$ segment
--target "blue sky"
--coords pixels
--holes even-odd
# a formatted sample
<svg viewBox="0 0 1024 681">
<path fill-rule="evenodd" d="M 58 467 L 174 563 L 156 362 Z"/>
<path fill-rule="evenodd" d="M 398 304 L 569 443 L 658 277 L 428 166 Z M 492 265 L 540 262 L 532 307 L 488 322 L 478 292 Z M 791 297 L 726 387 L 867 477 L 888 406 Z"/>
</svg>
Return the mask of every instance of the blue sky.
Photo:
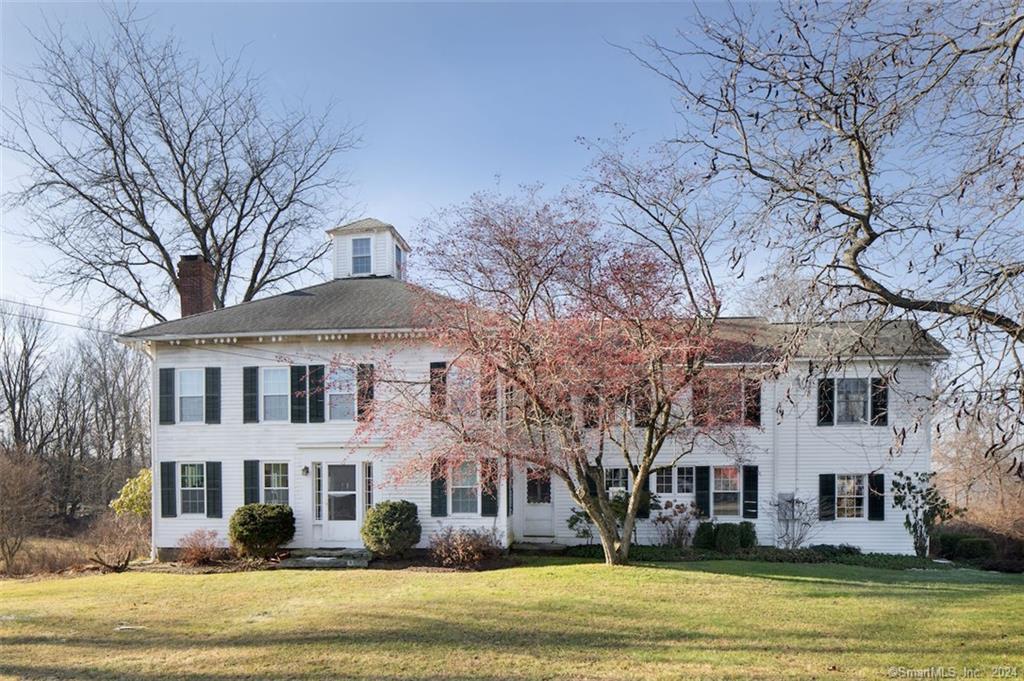
<svg viewBox="0 0 1024 681">
<path fill-rule="evenodd" d="M 672 134 L 675 124 L 671 89 L 614 45 L 639 47 L 646 36 L 669 39 L 676 29 L 689 30 L 695 13 L 693 5 L 643 4 L 241 4 L 143 4 L 140 8 L 158 32 L 173 32 L 189 52 L 202 59 L 242 51 L 264 78 L 268 97 L 281 103 L 305 102 L 315 108 L 334 100 L 339 121 L 347 118 L 360 126 L 362 146 L 346 158 L 353 184 L 349 197 L 357 215 L 370 215 L 395 223 L 415 244 L 418 221 L 438 208 L 464 199 L 475 190 L 533 182 L 556 188 L 580 178 L 591 156 L 577 138 L 609 136 L 620 124 L 646 143 Z M 31 31 L 38 31 L 45 19 L 64 22 L 65 31 L 103 33 L 106 22 L 100 6 L 88 4 L 20 4 L 0 3 L 0 39 L 4 71 L 16 73 L 35 58 Z M 29 278 L 45 266 L 48 254 L 10 234 L 26 228 L 19 214 L 5 208 L 0 295 L 77 310 L 75 303 L 61 303 Z M 6 154 L 2 165 L 4 188 L 9 188 L 23 169 Z M 6 99 L 13 92 L 13 80 L 5 75 L 1 91 Z"/>
</svg>

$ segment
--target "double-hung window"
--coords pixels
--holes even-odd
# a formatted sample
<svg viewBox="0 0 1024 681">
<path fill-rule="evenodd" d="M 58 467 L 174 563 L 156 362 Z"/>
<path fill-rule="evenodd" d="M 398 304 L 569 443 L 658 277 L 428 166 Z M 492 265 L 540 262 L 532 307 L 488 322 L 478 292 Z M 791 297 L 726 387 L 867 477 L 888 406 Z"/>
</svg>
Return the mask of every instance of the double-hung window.
<svg viewBox="0 0 1024 681">
<path fill-rule="evenodd" d="M 863 475 L 836 475 L 836 518 L 864 518 L 865 500 L 865 483 Z"/>
<path fill-rule="evenodd" d="M 840 424 L 847 423 L 866 423 L 868 416 L 868 379 L 862 378 L 838 378 L 836 382 L 836 422 Z"/>
<path fill-rule="evenodd" d="M 713 512 L 715 516 L 734 516 L 739 515 L 740 505 L 739 468 L 735 466 L 727 466 L 723 467 L 714 467 L 713 482 Z"/>
<path fill-rule="evenodd" d="M 628 468 L 609 468 L 605 469 L 605 490 L 618 489 L 628 490 Z"/>
<path fill-rule="evenodd" d="M 289 504 L 289 496 L 288 463 L 263 463 L 263 501 L 267 504 Z"/>
<path fill-rule="evenodd" d="M 205 463 L 181 463 L 180 468 L 181 510 L 182 514 L 205 514 Z"/>
<path fill-rule="evenodd" d="M 451 510 L 453 514 L 476 514 L 478 510 L 478 503 L 479 491 L 477 467 L 475 462 L 467 461 L 454 468 L 452 475 Z"/>
<path fill-rule="evenodd" d="M 269 367 L 263 369 L 263 421 L 289 421 L 290 389 L 289 369 L 285 367 Z"/>
<path fill-rule="evenodd" d="M 329 417 L 331 421 L 353 421 L 356 417 L 356 372 L 354 367 L 339 367 L 332 370 L 328 383 L 328 395 Z"/>
<path fill-rule="evenodd" d="M 672 468 L 660 468 L 655 470 L 655 491 L 659 494 L 673 494 L 673 489 Z"/>
<path fill-rule="evenodd" d="M 204 422 L 204 369 L 197 368 L 195 369 L 183 369 L 178 372 L 179 412 L 179 421 L 185 423 Z"/>
<path fill-rule="evenodd" d="M 369 237 L 352 238 L 352 274 L 356 275 L 363 274 L 370 274 L 372 270 L 372 258 L 371 251 L 372 239 Z"/>
<path fill-rule="evenodd" d="M 690 494 L 694 493 L 694 468 L 691 466 L 677 468 L 677 494 Z"/>
</svg>

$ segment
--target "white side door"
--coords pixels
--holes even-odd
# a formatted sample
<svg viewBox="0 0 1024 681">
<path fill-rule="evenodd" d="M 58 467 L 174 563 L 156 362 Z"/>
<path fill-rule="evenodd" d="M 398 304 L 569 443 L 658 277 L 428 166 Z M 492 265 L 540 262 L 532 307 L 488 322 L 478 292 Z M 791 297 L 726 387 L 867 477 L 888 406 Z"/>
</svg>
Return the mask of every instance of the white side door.
<svg viewBox="0 0 1024 681">
<path fill-rule="evenodd" d="M 552 490 L 550 474 L 537 471 L 530 471 L 527 476 L 527 501 L 526 505 L 524 535 L 528 537 L 535 537 L 552 538 L 554 534 L 554 507 L 552 501 Z"/>
<path fill-rule="evenodd" d="M 362 466 L 358 464 L 347 464 L 325 463 L 324 506 L 325 510 L 324 527 L 325 540 L 334 541 L 351 541 L 358 540 L 361 521 L 360 486 L 360 473 Z"/>
</svg>

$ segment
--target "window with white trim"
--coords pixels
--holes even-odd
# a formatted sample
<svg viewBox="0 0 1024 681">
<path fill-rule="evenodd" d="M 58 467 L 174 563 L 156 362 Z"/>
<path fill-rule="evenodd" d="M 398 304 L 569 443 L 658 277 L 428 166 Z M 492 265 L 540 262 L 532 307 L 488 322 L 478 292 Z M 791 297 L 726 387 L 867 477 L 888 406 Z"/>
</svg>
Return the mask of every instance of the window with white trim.
<svg viewBox="0 0 1024 681">
<path fill-rule="evenodd" d="M 628 490 L 628 483 L 629 477 L 627 468 L 606 468 L 604 472 L 605 474 L 605 490 L 618 489 Z"/>
<path fill-rule="evenodd" d="M 868 399 L 869 381 L 865 378 L 838 378 L 836 382 L 836 395 L 835 399 L 836 423 L 840 424 L 847 423 L 866 423 L 868 416 Z"/>
<path fill-rule="evenodd" d="M 865 479 L 863 475 L 836 475 L 836 518 L 863 518 L 865 511 Z"/>
<path fill-rule="evenodd" d="M 725 467 L 714 467 L 713 478 L 713 515 L 718 516 L 739 516 L 740 504 L 739 469 L 735 466 L 727 466 Z"/>
<path fill-rule="evenodd" d="M 314 495 L 314 520 L 321 521 L 323 517 L 323 471 L 321 463 L 312 463 Z"/>
<path fill-rule="evenodd" d="M 404 270 L 405 266 L 404 257 L 404 252 L 399 245 L 395 245 L 395 262 L 396 278 L 400 280 L 404 280 Z"/>
<path fill-rule="evenodd" d="M 333 421 L 352 421 L 356 419 L 356 408 L 357 390 L 356 371 L 354 367 L 345 366 L 332 369 L 330 375 L 327 388 L 329 419 Z"/>
<path fill-rule="evenodd" d="M 352 274 L 370 274 L 372 271 L 372 239 L 369 237 L 352 238 Z"/>
<path fill-rule="evenodd" d="M 368 510 L 372 507 L 374 502 L 373 495 L 373 466 L 372 462 L 365 462 L 364 466 L 364 511 Z"/>
<path fill-rule="evenodd" d="M 691 466 L 677 468 L 677 494 L 694 494 L 694 468 Z"/>
<path fill-rule="evenodd" d="M 452 473 L 451 512 L 455 514 L 478 514 L 478 504 L 479 490 L 477 466 L 475 462 L 469 461 L 456 466 Z"/>
<path fill-rule="evenodd" d="M 205 463 L 181 463 L 180 468 L 180 486 L 182 514 L 205 514 Z"/>
<path fill-rule="evenodd" d="M 263 503 L 268 504 L 289 504 L 289 494 L 288 463 L 263 463 Z"/>
<path fill-rule="evenodd" d="M 262 369 L 263 407 L 263 421 L 288 421 L 290 414 L 290 384 L 289 369 L 285 367 L 267 367 Z"/>
<path fill-rule="evenodd" d="M 179 417 L 179 422 L 184 423 L 204 422 L 204 368 L 195 369 L 182 369 L 178 371 Z"/>
<path fill-rule="evenodd" d="M 660 468 L 655 470 L 655 492 L 659 494 L 673 494 L 673 487 L 672 468 Z"/>
</svg>

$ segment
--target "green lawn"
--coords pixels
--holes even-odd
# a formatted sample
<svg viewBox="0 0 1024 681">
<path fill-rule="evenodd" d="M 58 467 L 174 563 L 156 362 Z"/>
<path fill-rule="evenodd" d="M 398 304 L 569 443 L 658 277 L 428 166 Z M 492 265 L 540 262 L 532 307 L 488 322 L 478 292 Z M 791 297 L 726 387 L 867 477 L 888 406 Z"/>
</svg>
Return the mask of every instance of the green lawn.
<svg viewBox="0 0 1024 681">
<path fill-rule="evenodd" d="M 964 570 L 903 572 L 830 565 L 791 565 L 724 561 L 609 568 L 600 564 L 538 558 L 512 569 L 475 573 L 361 570 L 268 572 L 204 575 L 139 573 L 34 581 L 0 581 L 0 677 L 164 679 L 319 678 L 410 679 L 435 678 L 870 678 L 887 677 L 890 666 L 978 668 L 986 679 L 992 666 L 1011 665 L 1024 677 L 1024 577 Z"/>
</svg>

